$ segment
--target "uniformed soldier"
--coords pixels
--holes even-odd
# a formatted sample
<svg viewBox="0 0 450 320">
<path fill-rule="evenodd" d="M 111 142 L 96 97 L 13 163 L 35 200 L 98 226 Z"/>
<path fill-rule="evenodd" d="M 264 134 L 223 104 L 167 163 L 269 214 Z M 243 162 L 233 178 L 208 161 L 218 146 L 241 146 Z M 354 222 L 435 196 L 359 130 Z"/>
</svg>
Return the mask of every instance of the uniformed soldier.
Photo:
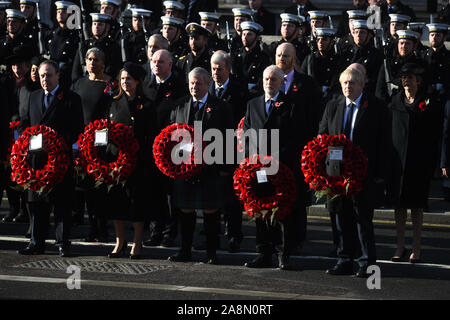
<svg viewBox="0 0 450 320">
<path fill-rule="evenodd" d="M 110 28 L 109 34 L 114 41 L 118 41 L 120 39 L 121 35 L 121 29 L 120 24 L 118 21 L 118 19 L 120 15 L 120 10 L 121 0 L 101 0 L 100 3 L 100 13 L 105 14 L 107 14 L 111 16 Z"/>
<path fill-rule="evenodd" d="M 12 55 L 15 47 L 25 46 L 29 47 L 30 52 L 34 55 L 38 55 L 39 50 L 35 42 L 31 39 L 25 36 L 24 30 L 26 23 L 26 15 L 20 11 L 15 9 L 6 9 L 7 23 L 7 35 L 2 40 L 0 44 L 0 65 L 5 65 L 5 58 Z"/>
<path fill-rule="evenodd" d="M 280 31 L 282 39 L 281 39 L 270 44 L 270 57 L 273 63 L 275 62 L 275 53 L 278 46 L 283 43 L 287 42 L 291 43 L 295 47 L 296 51 L 297 60 L 295 64 L 295 69 L 299 70 L 301 65 L 308 54 L 311 52 L 309 47 L 306 43 L 306 40 L 301 30 L 302 26 L 305 22 L 305 18 L 302 16 L 298 16 L 293 14 L 287 13 L 283 13 L 279 15 L 281 19 L 281 24 Z"/>
<path fill-rule="evenodd" d="M 204 28 L 196 23 L 191 23 L 186 26 L 186 31 L 189 38 L 189 43 L 190 51 L 187 55 L 180 57 L 178 61 L 176 66 L 185 75 L 186 83 L 188 83 L 189 79 L 189 72 L 195 68 L 200 67 L 210 72 L 210 61 L 212 54 L 211 50 L 207 46 L 208 40 L 211 33 L 208 29 Z"/>
<path fill-rule="evenodd" d="M 11 2 L 9 1 L 0 1 L 0 38 L 4 37 L 4 36 L 6 33 L 6 12 L 5 10 L 9 8 L 11 4 Z"/>
<path fill-rule="evenodd" d="M 385 57 L 386 56 L 391 58 L 396 50 L 397 42 L 397 30 L 406 30 L 407 26 L 411 19 L 409 16 L 400 14 L 390 14 L 390 20 L 389 29 L 385 30 L 385 43 L 383 44 Z"/>
<path fill-rule="evenodd" d="M 339 49 L 341 52 L 345 51 L 347 46 L 351 46 L 354 44 L 353 39 L 352 32 L 353 34 L 353 26 L 352 21 L 355 20 L 367 20 L 367 13 L 366 11 L 358 10 L 349 10 L 347 11 L 348 19 L 348 27 L 349 33 L 343 34 L 339 40 L 338 43 Z"/>
<path fill-rule="evenodd" d="M 200 18 L 200 25 L 205 28 L 209 30 L 211 34 L 208 41 L 208 48 L 214 52 L 220 50 L 228 51 L 228 46 L 226 40 L 220 38 L 218 33 L 220 29 L 219 24 L 219 19 L 220 17 L 218 13 L 210 12 L 199 12 Z"/>
<path fill-rule="evenodd" d="M 341 58 L 339 54 L 335 52 L 334 48 L 335 38 L 337 31 L 336 29 L 328 28 L 315 28 L 316 36 L 317 50 L 306 57 L 301 67 L 301 72 L 315 79 L 322 90 L 323 98 L 325 104 L 332 99 L 334 93 L 338 93 L 339 89 L 339 76 L 343 69 L 344 69 L 340 60 Z"/>
<path fill-rule="evenodd" d="M 442 7 L 438 14 L 438 20 L 441 24 L 442 23 L 450 24 L 450 0 L 446 5 Z"/>
<path fill-rule="evenodd" d="M 310 18 L 310 22 L 311 32 L 308 39 L 307 38 L 307 43 L 310 48 L 312 52 L 316 50 L 317 50 L 315 28 L 324 28 L 328 26 L 329 16 L 327 12 L 325 11 L 310 11 L 309 14 Z"/>
<path fill-rule="evenodd" d="M 58 62 L 60 67 L 60 85 L 65 88 L 69 88 L 71 84 L 71 73 L 74 61 L 80 41 L 78 30 L 68 28 L 66 23 L 68 18 L 67 8 L 74 4 L 68 1 L 55 1 L 56 11 L 56 20 L 58 24 L 54 30 L 50 33 L 46 39 L 46 50 L 51 60 Z"/>
<path fill-rule="evenodd" d="M 352 20 L 352 27 L 353 31 L 352 36 L 352 45 L 348 45 L 342 52 L 342 71 L 350 65 L 354 63 L 362 64 L 366 68 L 366 72 L 368 76 L 368 82 L 365 86 L 365 89 L 371 92 L 375 91 L 378 73 L 383 62 L 383 54 L 380 50 L 373 47 L 371 40 L 371 35 L 373 35 L 373 31 L 368 26 L 366 20 Z"/>
<path fill-rule="evenodd" d="M 253 97 L 262 93 L 262 80 L 261 75 L 266 67 L 270 65 L 271 61 L 267 53 L 263 52 L 259 44 L 260 40 L 260 36 L 263 31 L 262 26 L 254 22 L 248 21 L 241 23 L 243 48 L 239 50 L 238 54 L 233 59 L 233 66 L 232 73 L 241 81 L 247 84 L 249 91 L 249 97 Z"/>
<path fill-rule="evenodd" d="M 411 30 L 416 32 L 419 33 L 419 40 L 421 39 L 423 34 L 423 30 L 426 24 L 427 23 L 421 22 L 409 22 L 407 26 L 407 30 Z M 418 45 L 416 51 L 418 56 L 423 56 L 428 49 L 428 47 L 424 45 L 420 40 L 418 43 Z"/>
<path fill-rule="evenodd" d="M 39 41 L 44 41 L 46 36 L 50 31 L 50 27 L 37 20 L 37 4 L 38 0 L 20 0 L 20 11 L 27 16 L 25 30 L 24 29 L 25 36 L 33 40 L 39 48 Z M 38 37 L 41 32 L 41 38 Z"/>
<path fill-rule="evenodd" d="M 241 35 L 242 35 L 241 23 L 245 22 L 246 21 L 252 21 L 252 11 L 249 9 L 233 8 L 232 10 L 234 17 L 234 29 L 236 34 L 230 39 L 226 39 L 230 42 L 229 47 L 229 52 L 230 52 L 232 56 L 243 47 Z"/>
<path fill-rule="evenodd" d="M 398 78 L 401 67 L 407 62 L 416 63 L 424 67 L 424 60 L 415 55 L 415 49 L 419 40 L 419 33 L 409 30 L 398 30 L 397 33 L 398 38 L 397 45 L 392 57 L 385 57 L 384 62 L 379 71 L 376 89 L 376 96 L 385 102 L 389 102 L 392 96 L 398 89 L 392 82 L 394 80 Z"/>
<path fill-rule="evenodd" d="M 150 32 L 150 19 L 152 12 L 149 10 L 137 8 L 132 8 L 132 30 L 130 30 L 124 34 L 121 42 L 122 50 L 122 61 L 124 62 L 129 61 L 137 63 L 142 64 L 146 63 L 147 59 L 147 54 L 146 49 L 148 41 L 151 35 Z M 143 27 L 142 21 L 144 21 L 146 27 Z"/>
<path fill-rule="evenodd" d="M 433 96 L 440 98 L 441 102 L 445 101 L 444 99 L 449 96 L 450 90 L 450 52 L 446 47 L 444 42 L 449 32 L 449 25 L 438 23 L 426 24 L 429 31 L 429 36 L 430 48 L 427 49 L 424 55 L 424 59 L 427 64 L 427 69 L 429 70 L 430 80 L 429 78 L 433 91 Z"/>
<path fill-rule="evenodd" d="M 408 6 L 403 4 L 398 0 L 387 0 L 386 2 L 380 5 L 381 15 L 381 22 L 387 29 L 389 22 L 390 24 L 390 15 L 393 14 L 399 14 L 406 15 L 410 17 L 412 21 L 416 21 L 416 16 L 414 10 L 412 9 Z"/>
<path fill-rule="evenodd" d="M 186 18 L 185 17 L 185 6 L 182 2 L 178 1 L 164 1 L 163 3 L 164 9 L 165 7 L 164 15 L 168 17 L 172 17 L 182 19 Z"/>
<path fill-rule="evenodd" d="M 80 45 L 75 58 L 72 70 L 72 81 L 74 82 L 85 74 L 84 65 L 85 67 L 85 55 L 90 48 L 96 47 L 105 52 L 107 52 L 105 64 L 106 64 L 105 73 L 114 78 L 116 77 L 122 65 L 121 52 L 120 47 L 117 42 L 113 40 L 109 33 L 110 28 L 111 16 L 106 14 L 96 13 L 91 13 L 92 21 L 92 38 L 84 40 Z"/>
<path fill-rule="evenodd" d="M 174 17 L 165 16 L 161 17 L 162 23 L 162 28 L 161 33 L 164 38 L 169 42 L 169 50 L 172 54 L 174 59 L 174 63 L 176 63 L 180 57 L 185 55 L 187 50 L 188 45 L 187 40 L 183 35 L 184 31 L 184 20 Z"/>
</svg>

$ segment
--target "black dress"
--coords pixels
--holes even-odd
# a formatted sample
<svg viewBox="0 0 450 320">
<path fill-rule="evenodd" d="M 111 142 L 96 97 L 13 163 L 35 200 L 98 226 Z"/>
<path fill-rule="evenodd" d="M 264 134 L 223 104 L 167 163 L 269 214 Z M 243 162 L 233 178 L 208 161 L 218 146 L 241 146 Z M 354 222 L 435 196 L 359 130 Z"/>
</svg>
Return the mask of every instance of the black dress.
<svg viewBox="0 0 450 320">
<path fill-rule="evenodd" d="M 108 118 L 108 110 L 112 101 L 112 94 L 117 85 L 114 81 L 107 82 L 90 80 L 88 76 L 81 78 L 73 85 L 72 90 L 80 95 L 82 102 L 82 104 L 85 126 L 95 120 Z M 107 87 L 113 89 L 107 91 Z"/>
<path fill-rule="evenodd" d="M 439 135 L 441 126 L 441 122 L 439 108 L 431 99 L 427 99 L 424 95 L 419 95 L 412 104 L 405 103 L 405 95 L 403 91 L 393 97 L 393 101 L 389 104 L 390 114 L 390 121 L 392 142 L 391 155 L 391 170 L 388 185 L 388 193 L 395 207 L 402 208 L 424 208 L 428 197 L 428 187 L 433 174 L 433 170 L 437 160 Z"/>
<path fill-rule="evenodd" d="M 128 178 L 124 187 L 120 186 L 114 187 L 107 194 L 109 206 L 109 212 L 110 218 L 117 220 L 124 220 L 136 222 L 142 222 L 154 214 L 158 214 L 165 203 L 165 197 L 164 190 L 161 189 L 159 179 L 156 173 L 156 168 L 153 157 L 152 148 L 153 142 L 156 135 L 155 127 L 156 127 L 153 107 L 151 101 L 144 96 L 138 96 L 130 101 L 125 93 L 121 97 L 113 101 L 109 110 L 109 119 L 115 122 L 122 123 L 131 127 L 139 143 L 138 160 L 137 167 L 130 177 Z M 113 146 L 108 150 L 113 154 L 117 154 L 117 149 Z"/>
</svg>

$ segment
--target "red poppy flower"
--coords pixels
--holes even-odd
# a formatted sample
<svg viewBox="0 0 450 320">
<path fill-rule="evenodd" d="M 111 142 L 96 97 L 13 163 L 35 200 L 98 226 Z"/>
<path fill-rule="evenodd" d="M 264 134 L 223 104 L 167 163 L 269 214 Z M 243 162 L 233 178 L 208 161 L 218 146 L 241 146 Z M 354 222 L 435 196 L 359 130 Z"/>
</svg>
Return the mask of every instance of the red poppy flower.
<svg viewBox="0 0 450 320">
<path fill-rule="evenodd" d="M 169 98 L 171 96 L 171 92 L 167 92 L 165 95 L 166 98 Z"/>
<path fill-rule="evenodd" d="M 277 108 L 279 108 L 281 106 L 282 102 L 277 102 L 279 101 L 275 102 L 274 106 Z"/>
<path fill-rule="evenodd" d="M 209 108 L 205 108 L 207 109 L 205 110 L 207 113 L 211 112 L 211 108 L 207 107 Z"/>
<path fill-rule="evenodd" d="M 425 111 L 427 109 L 427 105 L 425 101 L 419 103 L 418 107 L 421 111 Z"/>
<path fill-rule="evenodd" d="M 295 85 L 293 85 L 292 90 L 293 92 L 297 92 L 298 91 L 298 87 Z"/>
</svg>

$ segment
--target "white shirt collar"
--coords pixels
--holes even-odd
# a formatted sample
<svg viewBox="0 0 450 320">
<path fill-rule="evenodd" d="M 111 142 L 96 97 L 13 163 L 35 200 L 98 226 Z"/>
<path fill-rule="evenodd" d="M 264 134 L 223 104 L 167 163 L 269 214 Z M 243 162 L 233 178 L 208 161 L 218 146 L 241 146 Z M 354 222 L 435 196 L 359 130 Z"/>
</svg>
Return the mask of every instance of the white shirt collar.
<svg viewBox="0 0 450 320">
<path fill-rule="evenodd" d="M 55 96 L 55 94 L 59 88 L 60 87 L 59 84 L 58 84 L 55 89 L 50 92 L 52 96 Z M 48 92 L 44 90 L 45 95 L 48 95 L 49 92 Z"/>
<path fill-rule="evenodd" d="M 276 101 L 279 95 L 279 91 L 275 96 L 271 98 L 266 95 L 265 96 L 265 101 L 266 103 L 270 100 Z"/>
<path fill-rule="evenodd" d="M 221 86 L 219 86 L 216 82 L 215 84 L 215 88 L 216 90 L 220 88 L 226 89 L 226 88 L 229 83 L 230 79 L 228 78 L 225 83 Z"/>
<path fill-rule="evenodd" d="M 167 76 L 164 80 L 160 81 L 158 77 L 156 75 L 155 78 L 157 83 L 159 84 L 164 83 L 171 77 L 172 73 L 173 72 L 171 72 L 168 77 Z"/>
<path fill-rule="evenodd" d="M 200 104 L 205 104 L 207 100 L 208 96 L 208 93 L 206 93 L 206 94 L 201 100 L 197 100 L 195 97 L 191 97 L 193 98 L 193 102 L 195 102 L 199 101 L 202 103 Z"/>
<path fill-rule="evenodd" d="M 351 99 L 346 98 L 346 106 L 351 105 L 349 104 L 354 103 L 356 106 L 358 108 L 360 104 L 360 102 L 362 98 L 363 93 L 361 93 L 361 95 L 354 101 L 349 100 Z"/>
</svg>

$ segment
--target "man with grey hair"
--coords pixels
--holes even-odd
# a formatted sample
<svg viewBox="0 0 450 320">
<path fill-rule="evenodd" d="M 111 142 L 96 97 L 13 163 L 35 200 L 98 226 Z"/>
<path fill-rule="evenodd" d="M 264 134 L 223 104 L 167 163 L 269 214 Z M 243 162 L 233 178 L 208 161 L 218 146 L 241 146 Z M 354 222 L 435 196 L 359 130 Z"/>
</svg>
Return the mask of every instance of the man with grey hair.
<svg viewBox="0 0 450 320">
<path fill-rule="evenodd" d="M 212 82 L 209 88 L 209 94 L 225 102 L 229 103 L 233 110 L 234 119 L 233 126 L 236 129 L 240 121 L 245 115 L 245 111 L 247 100 L 248 90 L 246 86 L 229 73 L 231 73 L 232 63 L 230 54 L 224 51 L 220 50 L 215 52 L 211 58 L 211 62 Z M 239 250 L 241 241 L 243 237 L 241 228 L 242 224 L 242 206 L 235 195 L 232 176 L 226 178 L 226 190 L 229 194 L 230 201 L 222 208 L 224 216 L 226 232 L 228 239 L 228 250 L 231 252 L 236 252 Z"/>
<path fill-rule="evenodd" d="M 192 260 L 191 250 L 196 222 L 196 210 L 203 210 L 204 216 L 204 226 L 206 237 L 207 264 L 214 264 L 218 262 L 216 254 L 219 234 L 218 224 L 219 210 L 225 204 L 224 189 L 224 177 L 229 176 L 234 168 L 218 161 L 211 164 L 206 164 L 201 173 L 195 177 L 188 180 L 174 180 L 172 192 L 174 208 L 179 215 L 181 236 L 181 247 L 179 252 L 168 259 L 183 262 Z M 189 89 L 190 95 L 184 97 L 177 102 L 171 114 L 171 123 L 186 124 L 193 126 L 200 127 L 202 138 L 204 132 L 210 129 L 219 130 L 224 138 L 227 129 L 233 129 L 233 122 L 232 107 L 208 93 L 211 80 L 209 72 L 200 67 L 196 67 L 189 74 Z M 226 159 L 226 144 L 223 144 L 223 160 Z"/>
<path fill-rule="evenodd" d="M 249 101 L 247 105 L 247 111 L 244 122 L 244 132 L 250 129 L 259 131 L 265 129 L 269 131 L 267 135 L 268 141 L 257 140 L 256 148 L 246 145 L 246 156 L 253 156 L 248 151 L 254 149 L 259 153 L 266 152 L 268 156 L 272 156 L 291 169 L 295 177 L 297 185 L 301 184 L 299 155 L 308 137 L 308 130 L 306 124 L 306 118 L 300 108 L 296 108 L 296 104 L 289 100 L 281 89 L 284 82 L 284 71 L 272 64 L 264 70 L 263 77 L 264 94 Z M 299 208 L 305 201 L 303 193 L 298 193 L 296 202 L 292 207 L 292 212 L 287 217 L 272 224 L 269 217 L 256 220 L 256 244 L 259 255 L 253 260 L 244 264 L 250 268 L 263 268 L 272 266 L 272 252 L 276 252 L 278 256 L 278 267 L 282 270 L 291 269 L 289 258 L 297 244 L 297 224 L 299 212 Z M 255 191 L 267 196 L 273 193 L 269 182 L 258 184 Z M 272 130 L 278 130 L 277 141 L 272 141 Z M 269 150 L 274 145 L 279 145 L 279 150 Z M 250 144 L 255 143 L 250 140 Z"/>
</svg>

